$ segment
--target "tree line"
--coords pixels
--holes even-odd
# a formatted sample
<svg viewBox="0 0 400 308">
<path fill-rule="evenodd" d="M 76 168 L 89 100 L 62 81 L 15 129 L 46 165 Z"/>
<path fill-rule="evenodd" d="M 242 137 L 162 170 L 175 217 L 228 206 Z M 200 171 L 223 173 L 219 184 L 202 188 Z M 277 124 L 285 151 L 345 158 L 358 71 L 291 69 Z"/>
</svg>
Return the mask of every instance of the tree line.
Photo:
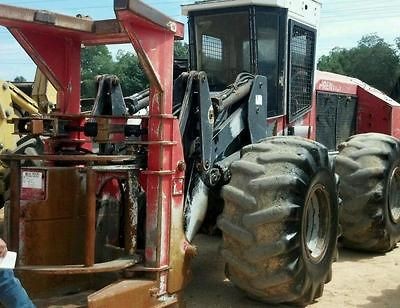
<svg viewBox="0 0 400 308">
<path fill-rule="evenodd" d="M 362 37 L 358 42 L 356 46 L 348 49 L 336 47 L 330 51 L 328 55 L 324 55 L 319 58 L 317 66 L 319 70 L 327 71 L 357 78 L 378 89 L 396 100 L 400 100 L 400 36 L 396 39 L 394 44 L 390 44 L 376 34 L 369 34 Z M 96 75 L 107 73 L 117 75 L 120 79 L 123 92 L 126 95 L 130 95 L 148 87 L 148 82 L 141 69 L 138 59 L 135 54 L 129 52 L 119 51 L 114 60 L 110 52 L 106 46 L 96 46 L 83 49 L 82 54 L 82 97 L 93 97 L 95 94 L 95 83 L 94 79 Z M 186 43 L 175 42 L 174 55 L 177 58 L 187 58 L 188 54 L 188 47 Z"/>
<path fill-rule="evenodd" d="M 90 98 L 95 96 L 96 92 L 96 85 L 95 76 L 103 74 L 112 74 L 118 76 L 124 96 L 128 96 L 138 92 L 148 87 L 148 81 L 141 67 L 137 56 L 133 52 L 118 50 L 114 60 L 107 46 L 102 45 L 100 46 L 91 46 L 82 49 L 81 58 L 81 94 L 83 98 Z M 176 41 L 174 48 L 174 54 L 175 58 L 187 58 L 188 49 L 187 44 L 179 41 Z"/>
<path fill-rule="evenodd" d="M 370 34 L 362 37 L 356 46 L 348 49 L 337 47 L 331 50 L 329 54 L 320 57 L 317 66 L 319 70 L 327 71 L 357 78 L 366 83 L 380 90 L 391 97 L 396 100 L 400 100 L 400 37 L 398 37 L 393 45 L 388 43 L 376 34 Z"/>
<path fill-rule="evenodd" d="M 317 65 L 319 70 L 327 71 L 357 78 L 380 90 L 394 99 L 400 101 L 400 36 L 395 40 L 394 44 L 390 44 L 376 34 L 370 34 L 362 37 L 355 47 L 346 49 L 337 47 L 332 49 L 328 55 L 324 55 L 319 58 Z M 103 74 L 114 74 L 118 76 L 120 80 L 123 93 L 127 96 L 142 90 L 148 86 L 148 81 L 140 66 L 137 56 L 132 52 L 118 51 L 114 59 L 107 46 L 94 46 L 82 48 L 81 63 L 82 97 L 87 98 L 94 97 L 96 93 L 96 88 L 95 76 Z M 188 57 L 188 44 L 179 41 L 175 42 L 174 53 L 175 58 L 184 59 Z M 26 80 L 22 76 L 18 76 L 14 80 L 21 82 Z"/>
</svg>

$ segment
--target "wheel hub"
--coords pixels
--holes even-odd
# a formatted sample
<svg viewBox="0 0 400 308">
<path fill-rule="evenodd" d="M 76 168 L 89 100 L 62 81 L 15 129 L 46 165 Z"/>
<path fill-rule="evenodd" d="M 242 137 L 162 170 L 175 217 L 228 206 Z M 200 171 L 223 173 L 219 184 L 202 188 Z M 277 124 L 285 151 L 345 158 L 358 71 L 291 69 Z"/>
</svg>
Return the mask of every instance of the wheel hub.
<svg viewBox="0 0 400 308">
<path fill-rule="evenodd" d="M 312 188 L 307 197 L 303 215 L 303 226 L 302 230 L 303 234 L 303 245 L 305 248 L 307 256 L 312 262 L 317 263 L 323 258 L 327 249 L 329 241 L 330 227 L 329 229 L 331 217 L 329 195 L 323 184 L 315 184 Z"/>
<path fill-rule="evenodd" d="M 400 168 L 397 166 L 398 167 L 394 168 L 390 176 L 389 183 L 388 200 L 388 204 L 391 220 L 396 224 L 400 222 Z"/>
</svg>

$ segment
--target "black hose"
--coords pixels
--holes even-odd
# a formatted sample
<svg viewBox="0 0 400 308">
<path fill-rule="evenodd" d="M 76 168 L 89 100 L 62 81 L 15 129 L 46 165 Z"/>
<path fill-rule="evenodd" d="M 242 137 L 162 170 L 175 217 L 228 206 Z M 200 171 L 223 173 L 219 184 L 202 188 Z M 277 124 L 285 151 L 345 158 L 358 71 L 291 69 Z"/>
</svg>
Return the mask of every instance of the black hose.
<svg viewBox="0 0 400 308">
<path fill-rule="evenodd" d="M 230 85 L 224 90 L 220 92 L 214 94 L 212 98 L 213 101 L 219 112 L 234 104 L 250 93 L 253 80 L 254 80 L 254 75 L 247 73 L 240 73 L 236 78 L 234 83 Z"/>
</svg>

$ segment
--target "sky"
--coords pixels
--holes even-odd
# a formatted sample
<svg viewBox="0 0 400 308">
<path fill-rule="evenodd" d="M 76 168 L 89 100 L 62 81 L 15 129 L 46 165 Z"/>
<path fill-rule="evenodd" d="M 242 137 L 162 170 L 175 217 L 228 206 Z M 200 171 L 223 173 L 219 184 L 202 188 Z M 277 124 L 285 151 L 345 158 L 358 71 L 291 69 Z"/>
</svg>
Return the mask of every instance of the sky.
<svg viewBox="0 0 400 308">
<path fill-rule="evenodd" d="M 394 44 L 394 39 L 400 35 L 400 0 L 322 0 L 323 4 L 317 46 L 317 56 L 328 54 L 331 49 L 335 47 L 350 48 L 355 46 L 364 34 L 376 33 L 383 38 L 390 44 Z M 53 11 L 69 15 L 81 14 L 90 16 L 94 19 L 103 19 L 114 18 L 113 5 L 113 0 L 84 1 L 80 0 L 12 0 L 4 1 L 0 0 L 0 4 L 5 4 Z M 28 56 L 15 41 L 5 28 L 0 27 L 0 79 L 7 80 L 12 80 L 17 76 L 23 76 L 28 80 L 32 80 L 34 76 L 35 66 Z M 180 5 L 194 2 L 195 1 L 157 0 L 142 0 L 146 3 L 179 21 L 186 22 L 186 17 L 181 15 Z M 114 55 L 118 49 L 131 50 L 130 46 L 117 45 L 111 48 Z"/>
</svg>

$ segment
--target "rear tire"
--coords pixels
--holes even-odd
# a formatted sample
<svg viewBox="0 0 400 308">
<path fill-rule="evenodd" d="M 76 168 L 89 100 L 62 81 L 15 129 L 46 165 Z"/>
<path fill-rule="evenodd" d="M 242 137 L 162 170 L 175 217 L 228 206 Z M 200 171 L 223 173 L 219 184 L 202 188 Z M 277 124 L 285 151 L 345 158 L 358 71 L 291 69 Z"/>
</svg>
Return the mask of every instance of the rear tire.
<svg viewBox="0 0 400 308">
<path fill-rule="evenodd" d="M 400 238 L 400 141 L 392 136 L 375 133 L 354 135 L 338 147 L 340 152 L 336 159 L 336 171 L 340 176 L 339 194 L 343 200 L 343 204 L 340 215 L 340 220 L 343 230 L 343 236 L 342 241 L 344 246 L 350 248 L 378 252 L 387 252 L 395 247 Z"/>
<path fill-rule="evenodd" d="M 229 185 L 224 186 L 222 193 L 225 203 L 223 214 L 219 218 L 218 224 L 222 231 L 224 241 L 221 252 L 227 264 L 226 269 L 230 280 L 251 297 L 269 303 L 289 303 L 301 305 L 307 305 L 322 294 L 324 285 L 330 279 L 332 262 L 336 249 L 338 226 L 337 196 L 334 176 L 331 169 L 326 148 L 319 143 L 298 137 L 271 137 L 260 143 L 244 147 L 241 159 L 231 165 L 232 179 Z"/>
</svg>

